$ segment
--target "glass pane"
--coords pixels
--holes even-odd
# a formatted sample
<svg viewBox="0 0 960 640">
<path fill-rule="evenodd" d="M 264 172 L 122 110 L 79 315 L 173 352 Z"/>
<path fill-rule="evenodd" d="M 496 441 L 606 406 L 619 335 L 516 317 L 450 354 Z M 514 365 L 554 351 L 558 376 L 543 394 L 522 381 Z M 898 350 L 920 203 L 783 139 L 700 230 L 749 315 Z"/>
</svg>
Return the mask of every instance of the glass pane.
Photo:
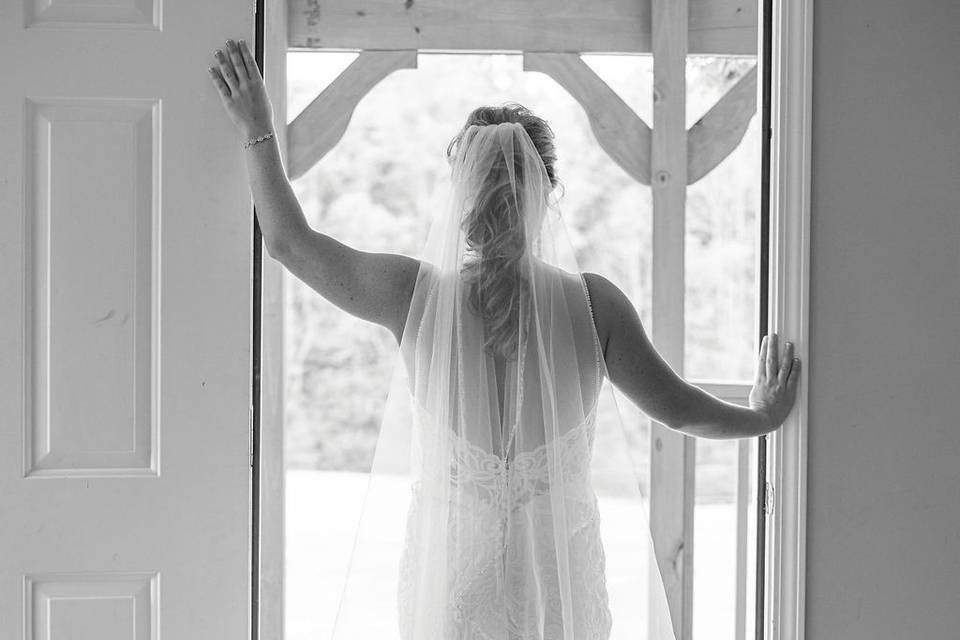
<svg viewBox="0 0 960 640">
<path fill-rule="evenodd" d="M 757 439 L 742 440 L 716 440 L 698 439 L 696 454 L 697 485 L 696 490 L 694 548 L 694 617 L 693 638 L 698 639 L 721 640 L 744 640 L 752 636 L 754 612 L 756 527 L 756 457 Z M 738 619 L 742 635 L 737 637 Z M 743 595 L 738 603 L 738 591 Z"/>
<path fill-rule="evenodd" d="M 715 640 L 733 640 L 736 593 L 736 516 L 737 440 L 716 441 L 696 439 L 696 487 L 694 549 L 694 637 Z"/>
<path fill-rule="evenodd" d="M 687 189 L 685 248 L 685 378 L 692 380 L 723 380 L 751 384 L 754 375 L 759 291 L 757 272 L 759 237 L 760 157 L 759 116 L 754 114 L 742 141 L 715 169 Z M 756 534 L 755 519 L 756 440 L 743 443 L 752 456 L 740 456 L 741 441 L 697 439 L 696 494 L 694 529 L 694 638 L 743 640 L 753 627 L 753 602 Z M 688 127 L 701 117 L 756 63 L 752 58 L 690 57 L 687 64 Z"/>
<path fill-rule="evenodd" d="M 757 250 L 759 237 L 760 159 L 760 117 L 755 113 L 739 146 L 705 177 L 688 187 L 686 206 L 685 259 L 685 378 L 692 380 L 705 379 L 750 382 L 754 374 L 758 309 Z M 690 56 L 687 65 L 688 120 L 692 124 L 711 108 L 755 63 L 752 59 Z"/>
</svg>

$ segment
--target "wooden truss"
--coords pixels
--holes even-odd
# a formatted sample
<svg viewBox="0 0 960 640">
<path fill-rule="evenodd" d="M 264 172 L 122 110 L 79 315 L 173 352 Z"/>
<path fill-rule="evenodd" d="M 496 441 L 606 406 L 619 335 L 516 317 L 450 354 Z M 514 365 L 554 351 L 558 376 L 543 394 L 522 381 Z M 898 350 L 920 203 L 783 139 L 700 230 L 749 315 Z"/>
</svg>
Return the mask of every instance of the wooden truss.
<svg viewBox="0 0 960 640">
<path fill-rule="evenodd" d="M 523 70 L 543 73 L 551 77 L 582 105 L 597 141 L 610 157 L 631 176 L 644 185 L 651 185 L 652 129 L 576 53 L 523 52 Z M 417 50 L 365 50 L 288 125 L 289 178 L 295 179 L 303 175 L 340 142 L 358 102 L 384 78 L 395 70 L 417 68 Z M 687 130 L 687 184 L 693 184 L 709 173 L 738 146 L 755 111 L 756 103 L 756 66 L 746 74 L 703 116 Z"/>
<path fill-rule="evenodd" d="M 457 0 L 288 0 L 288 48 L 449 50 L 632 53 L 649 53 L 653 51 L 653 7 L 649 1 L 623 0 L 491 0 L 470 3 Z M 757 3 L 743 0 L 688 0 L 687 51 L 694 55 L 755 55 L 757 46 Z"/>
<path fill-rule="evenodd" d="M 682 376 L 684 355 L 684 278 L 685 187 L 703 178 L 738 146 L 757 107 L 757 71 L 751 68 L 689 131 L 685 126 L 685 63 L 687 54 L 755 55 L 757 3 L 728 0 L 597 0 L 588 3 L 569 0 L 490 0 L 485 3 L 462 3 L 455 0 L 289 0 L 288 47 L 361 50 L 357 58 L 287 126 L 288 173 L 291 180 L 302 176 L 339 142 L 360 99 L 394 70 L 416 68 L 418 51 L 522 52 L 524 70 L 545 73 L 582 105 L 598 143 L 617 164 L 638 181 L 651 187 L 653 199 L 652 341 L 669 365 Z M 659 424 L 652 423 L 650 519 L 655 546 L 678 640 L 692 638 L 694 469 L 695 440 Z M 647 125 L 580 57 L 581 52 L 652 53 L 654 62 L 654 126 Z M 746 548 L 746 489 L 738 484 L 738 576 L 737 637 L 743 637 Z M 711 383 L 699 385 L 728 401 L 745 403 L 749 385 Z M 746 480 L 748 443 L 743 440 L 739 457 L 741 482 Z"/>
</svg>

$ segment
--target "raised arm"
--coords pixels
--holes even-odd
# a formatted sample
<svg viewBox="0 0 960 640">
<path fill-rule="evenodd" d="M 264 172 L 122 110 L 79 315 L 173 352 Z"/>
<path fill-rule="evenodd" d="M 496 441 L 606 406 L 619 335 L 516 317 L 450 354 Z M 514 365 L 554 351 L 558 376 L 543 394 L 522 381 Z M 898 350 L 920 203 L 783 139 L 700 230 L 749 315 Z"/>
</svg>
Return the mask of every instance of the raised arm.
<svg viewBox="0 0 960 640">
<path fill-rule="evenodd" d="M 792 359 L 792 346 L 788 342 L 783 361 L 777 361 L 776 333 L 764 339 L 755 383 L 750 395 L 750 408 L 728 403 L 683 379 L 663 359 L 649 340 L 633 305 L 621 290 L 598 274 L 586 273 L 585 278 L 591 295 L 598 335 L 611 382 L 651 418 L 668 427 L 692 436 L 717 439 L 744 438 L 765 434 L 778 428 L 789 413 L 794 400 L 800 364 L 798 359 Z"/>
<path fill-rule="evenodd" d="M 403 255 L 386 253 L 370 253 L 354 249 L 322 233 L 307 229 L 303 233 L 288 240 L 271 254 L 294 274 L 329 301 L 351 314 L 390 329 L 399 344 L 402 335 L 409 305 L 419 267 L 419 261 Z"/>
<path fill-rule="evenodd" d="M 310 228 L 283 168 L 276 136 L 243 149 L 257 214 L 267 251 L 293 273 L 330 302 L 353 315 L 386 327 L 392 331 L 399 343 L 419 267 L 419 261 L 403 255 L 360 251 Z M 210 72 L 225 107 L 243 142 L 272 132 L 273 112 L 258 69 L 245 43 L 226 42 L 226 55 L 218 50 L 215 55 L 219 69 L 210 68 Z"/>
</svg>

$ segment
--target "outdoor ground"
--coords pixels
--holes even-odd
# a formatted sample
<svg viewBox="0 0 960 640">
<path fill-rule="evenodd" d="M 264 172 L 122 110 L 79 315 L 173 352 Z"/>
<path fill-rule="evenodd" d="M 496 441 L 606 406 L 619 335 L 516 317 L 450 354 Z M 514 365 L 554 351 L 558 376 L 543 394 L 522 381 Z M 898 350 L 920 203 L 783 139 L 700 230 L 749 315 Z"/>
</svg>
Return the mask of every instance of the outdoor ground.
<svg viewBox="0 0 960 640">
<path fill-rule="evenodd" d="M 330 637 L 362 500 L 367 484 L 367 475 L 359 472 L 292 470 L 286 474 L 286 640 L 325 640 Z M 735 503 L 696 505 L 695 551 L 694 638 L 713 640 L 733 640 L 735 593 Z M 617 567 L 610 566 L 608 575 L 614 624 L 613 640 L 638 640 L 617 633 L 617 622 L 638 614 L 638 606 L 615 588 Z M 370 586 L 364 593 L 372 599 L 389 597 L 392 587 L 390 562 L 383 562 L 383 577 L 371 575 Z M 383 527 L 379 532 L 384 559 L 394 557 L 403 540 L 403 531 L 396 527 Z M 609 557 L 623 556 L 623 543 L 629 543 L 629 527 L 609 526 L 623 535 L 605 535 L 604 544 Z M 606 523 L 615 524 L 617 518 L 628 517 L 618 499 L 601 497 L 601 513 Z M 383 630 L 376 640 L 391 640 L 396 637 L 392 620 L 382 620 Z M 398 484 L 398 518 L 406 508 L 405 487 Z"/>
</svg>

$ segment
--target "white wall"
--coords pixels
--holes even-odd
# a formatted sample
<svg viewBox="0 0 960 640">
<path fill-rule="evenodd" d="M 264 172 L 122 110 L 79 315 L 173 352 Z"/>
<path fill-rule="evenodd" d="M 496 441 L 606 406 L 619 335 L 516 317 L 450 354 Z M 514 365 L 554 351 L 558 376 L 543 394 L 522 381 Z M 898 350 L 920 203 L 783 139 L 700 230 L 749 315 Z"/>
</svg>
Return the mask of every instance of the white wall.
<svg viewBox="0 0 960 640">
<path fill-rule="evenodd" d="M 960 639 L 960 256 L 960 5 L 953 0 L 845 0 L 814 3 L 814 32 L 812 230 L 808 561 L 806 626 L 810 640 Z"/>
</svg>

